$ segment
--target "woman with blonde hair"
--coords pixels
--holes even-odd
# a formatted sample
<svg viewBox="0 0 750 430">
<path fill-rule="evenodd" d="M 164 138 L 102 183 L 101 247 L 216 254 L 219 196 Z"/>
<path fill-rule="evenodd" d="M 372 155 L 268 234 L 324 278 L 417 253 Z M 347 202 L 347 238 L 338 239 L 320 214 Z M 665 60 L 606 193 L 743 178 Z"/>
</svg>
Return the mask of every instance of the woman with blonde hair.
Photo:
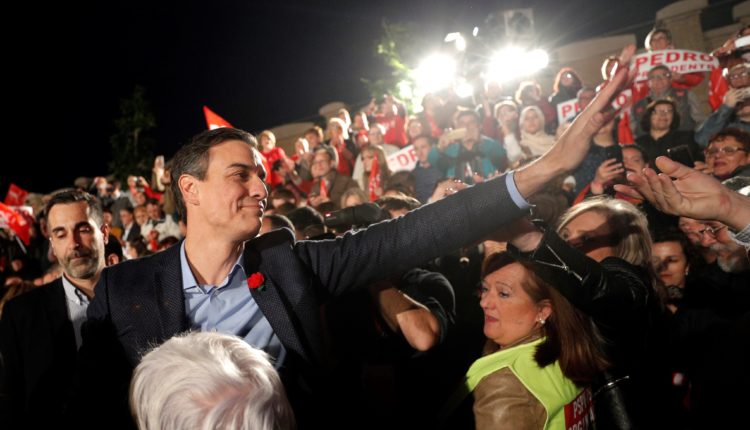
<svg viewBox="0 0 750 430">
<path fill-rule="evenodd" d="M 363 168 L 362 180 L 365 185 L 365 191 L 369 197 L 370 201 L 374 201 L 383 196 L 383 188 L 391 174 L 387 164 L 386 155 L 384 149 L 378 145 L 370 145 L 363 148 L 361 154 L 363 162 Z"/>
<path fill-rule="evenodd" d="M 330 138 L 326 143 L 337 150 L 339 157 L 339 163 L 337 169 L 338 172 L 347 176 L 352 176 L 353 168 L 357 153 L 356 147 L 349 137 L 348 125 L 341 119 L 337 117 L 333 117 L 328 120 L 327 134 Z"/>
<path fill-rule="evenodd" d="M 603 351 L 614 366 L 598 381 L 597 417 L 599 421 L 618 418 L 636 421 L 604 423 L 605 429 L 623 425 L 637 425 L 645 416 L 652 420 L 658 411 L 658 399 L 668 387 L 659 378 L 658 359 L 653 352 L 659 345 L 658 337 L 663 314 L 652 265 L 652 242 L 645 216 L 633 205 L 623 200 L 598 197 L 586 200 L 568 210 L 561 216 L 556 230 L 536 226 L 528 221 L 521 221 L 514 228 L 515 237 L 511 239 L 508 249 L 514 255 L 530 263 L 537 275 L 552 285 L 577 308 L 589 316 L 603 339 Z M 627 412 L 619 415 L 611 411 L 615 409 Z"/>
</svg>

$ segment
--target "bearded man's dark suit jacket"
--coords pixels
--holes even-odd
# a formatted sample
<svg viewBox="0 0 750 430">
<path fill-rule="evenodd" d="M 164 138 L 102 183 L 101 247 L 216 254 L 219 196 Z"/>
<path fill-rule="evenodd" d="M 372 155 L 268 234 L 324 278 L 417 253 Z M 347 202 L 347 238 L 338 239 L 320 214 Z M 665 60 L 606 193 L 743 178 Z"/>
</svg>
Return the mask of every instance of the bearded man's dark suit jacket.
<svg viewBox="0 0 750 430">
<path fill-rule="evenodd" d="M 261 272 L 265 278 L 265 289 L 252 289 L 252 295 L 287 351 L 287 359 L 280 371 L 299 422 L 302 426 L 309 412 L 323 413 L 315 401 L 324 402 L 319 394 L 310 397 L 298 393 L 314 392 L 325 385 L 320 370 L 326 367 L 319 307 L 330 298 L 352 289 L 356 289 L 444 254 L 465 244 L 477 241 L 501 226 L 526 214 L 511 201 L 503 175 L 418 209 L 400 218 L 379 223 L 367 229 L 332 240 L 295 242 L 293 234 L 284 228 L 246 242 L 244 254 L 246 274 Z M 88 309 L 88 321 L 84 326 L 81 359 L 88 375 L 99 375 L 83 384 L 83 394 L 91 401 L 101 401 L 101 408 L 114 405 L 108 395 L 119 397 L 121 408 L 132 371 L 144 351 L 190 328 L 185 312 L 178 244 L 156 255 L 124 263 L 105 269 L 95 290 L 95 297 Z"/>
<path fill-rule="evenodd" d="M 73 383 L 76 367 L 77 349 L 73 325 L 68 316 L 67 304 L 62 279 L 57 280 L 21 295 L 9 301 L 5 306 L 0 324 L 0 351 L 2 358 L 0 389 L 0 427 L 12 429 L 45 427 L 51 423 L 61 427 L 60 420 Z"/>
</svg>

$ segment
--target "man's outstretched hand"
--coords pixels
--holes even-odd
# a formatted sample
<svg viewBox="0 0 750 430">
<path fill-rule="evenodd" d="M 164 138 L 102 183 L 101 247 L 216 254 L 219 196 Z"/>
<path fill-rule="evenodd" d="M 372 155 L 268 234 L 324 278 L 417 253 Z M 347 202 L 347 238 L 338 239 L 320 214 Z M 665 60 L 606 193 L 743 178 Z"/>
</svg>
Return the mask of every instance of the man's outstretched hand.
<svg viewBox="0 0 750 430">
<path fill-rule="evenodd" d="M 645 198 L 661 211 L 665 213 L 703 220 L 718 220 L 736 229 L 743 229 L 750 221 L 750 199 L 723 186 L 717 179 L 662 156 L 656 159 L 656 165 L 663 173 L 657 174 L 653 169 L 647 168 L 641 172 L 628 174 L 628 179 L 633 186 L 619 184 L 615 186 L 615 190 L 637 198 Z"/>
<path fill-rule="evenodd" d="M 623 89 L 627 88 L 635 75 L 635 70 L 629 70 L 626 66 L 635 52 L 635 45 L 629 45 L 623 49 L 619 59 L 619 64 L 624 66 L 613 69 L 614 74 L 608 83 L 581 113 L 562 135 L 553 147 L 539 159 L 516 172 L 514 178 L 518 189 L 524 197 L 528 198 L 540 189 L 550 180 L 559 175 L 573 170 L 579 166 L 588 152 L 591 140 L 598 130 L 615 116 L 616 112 L 611 106 L 613 98 L 617 96 Z"/>
</svg>

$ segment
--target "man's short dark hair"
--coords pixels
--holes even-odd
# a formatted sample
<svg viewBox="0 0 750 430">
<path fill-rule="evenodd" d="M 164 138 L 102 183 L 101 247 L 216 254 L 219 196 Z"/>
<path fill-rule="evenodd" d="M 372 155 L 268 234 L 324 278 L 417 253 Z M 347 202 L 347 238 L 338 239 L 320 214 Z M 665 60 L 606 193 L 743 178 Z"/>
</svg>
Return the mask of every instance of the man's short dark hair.
<svg viewBox="0 0 750 430">
<path fill-rule="evenodd" d="M 286 227 L 287 228 L 294 232 L 295 228 L 292 222 L 286 216 L 278 214 L 270 214 L 263 217 L 271 222 L 271 229 L 275 230 Z"/>
<path fill-rule="evenodd" d="M 741 144 L 744 150 L 750 152 L 750 133 L 749 133 L 738 128 L 730 127 L 731 128 L 726 128 L 712 136 L 708 143 L 710 144 L 716 141 L 721 141 L 727 138 L 727 137 L 731 137 Z"/>
<path fill-rule="evenodd" d="M 303 231 L 309 227 L 318 225 L 323 226 L 324 222 L 323 216 L 315 209 L 309 206 L 305 206 L 296 209 L 288 214 L 287 217 L 292 223 L 297 231 Z"/>
<path fill-rule="evenodd" d="M 100 200 L 87 192 L 75 189 L 70 189 L 53 193 L 43 212 L 48 216 L 51 210 L 55 205 L 62 204 L 68 204 L 80 202 L 86 202 L 90 211 L 90 216 L 99 226 L 103 226 L 103 208 Z"/>
<path fill-rule="evenodd" d="M 324 134 L 322 128 L 318 126 L 313 126 L 305 131 L 302 136 L 305 136 L 309 134 L 313 134 L 317 136 L 319 141 L 322 143 L 324 140 Z"/>
<path fill-rule="evenodd" d="M 645 163 L 649 163 L 650 159 L 645 149 L 645 148 L 640 145 L 634 143 L 632 144 L 621 145 L 622 150 L 623 149 L 634 149 L 640 152 L 642 158 Z"/>
<path fill-rule="evenodd" d="M 434 146 L 436 143 L 436 141 L 431 135 L 422 133 L 416 136 L 412 139 L 412 143 L 416 142 L 417 140 L 424 139 L 428 142 L 430 146 Z"/>
<path fill-rule="evenodd" d="M 319 152 L 324 152 L 328 155 L 330 160 L 335 162 L 337 166 L 338 165 L 339 159 L 338 153 L 335 148 L 331 146 L 323 144 L 314 150 L 314 154 L 317 154 Z M 333 170 L 337 169 L 336 168 L 335 166 Z"/>
<path fill-rule="evenodd" d="M 641 118 L 640 123 L 642 129 L 647 132 L 650 132 L 651 124 L 651 117 L 657 106 L 666 104 L 671 106 L 673 110 L 673 119 L 670 127 L 670 131 L 678 129 L 680 124 L 681 119 L 674 100 L 668 99 L 660 99 L 653 101 L 647 105 L 647 107 Z"/>
<path fill-rule="evenodd" d="M 398 211 L 402 210 L 411 211 L 421 206 L 421 203 L 416 199 L 412 197 L 404 196 L 388 196 L 378 199 L 376 202 L 381 208 L 387 211 Z"/>
<path fill-rule="evenodd" d="M 650 50 L 651 43 L 651 39 L 658 34 L 664 34 L 668 42 L 672 44 L 672 35 L 670 30 L 666 28 L 653 28 L 647 35 L 645 41 L 645 47 Z"/>
<path fill-rule="evenodd" d="M 209 149 L 226 141 L 235 140 L 243 141 L 257 150 L 258 146 L 257 141 L 254 136 L 245 131 L 237 129 L 224 127 L 212 130 L 205 131 L 193 137 L 189 143 L 178 150 L 172 160 L 171 181 L 170 185 L 173 193 L 178 211 L 182 218 L 187 220 L 186 209 L 179 186 L 179 178 L 185 173 L 204 181 L 208 167 L 209 157 Z"/>
<path fill-rule="evenodd" d="M 660 64 L 655 66 L 650 70 L 648 71 L 647 75 L 650 76 L 654 72 L 660 70 L 667 72 L 670 76 L 671 78 L 671 70 L 667 66 L 663 64 Z"/>
<path fill-rule="evenodd" d="M 473 117 L 477 123 L 477 124 L 481 124 L 481 120 L 479 115 L 475 110 L 469 109 L 465 109 L 467 110 L 459 110 L 456 116 L 456 122 L 458 122 L 462 117 L 469 116 Z"/>
</svg>

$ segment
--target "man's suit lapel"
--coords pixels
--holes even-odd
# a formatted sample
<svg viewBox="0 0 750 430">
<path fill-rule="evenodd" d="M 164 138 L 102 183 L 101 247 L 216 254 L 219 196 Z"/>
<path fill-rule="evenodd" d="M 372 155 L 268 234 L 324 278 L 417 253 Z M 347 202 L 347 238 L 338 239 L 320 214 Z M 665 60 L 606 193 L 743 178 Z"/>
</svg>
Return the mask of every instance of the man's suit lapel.
<svg viewBox="0 0 750 430">
<path fill-rule="evenodd" d="M 263 287 L 251 289 L 251 294 L 284 346 L 292 351 L 307 361 L 313 360 L 311 354 L 310 345 L 299 335 L 304 332 L 299 326 L 300 322 L 299 317 L 293 313 L 294 306 L 289 302 L 296 301 L 294 297 L 287 297 L 288 291 L 284 290 L 281 284 L 283 280 L 275 279 L 279 265 L 278 259 L 269 254 L 274 250 L 273 246 L 269 249 L 262 245 L 258 246 L 264 239 L 260 238 L 246 244 L 245 257 L 245 269 L 248 277 L 257 271 L 264 275 L 265 281 Z"/>
<path fill-rule="evenodd" d="M 181 269 L 180 253 L 181 241 L 162 252 L 166 254 L 161 263 L 154 273 L 154 282 L 157 304 L 159 310 L 162 334 L 163 339 L 167 339 L 187 329 Z"/>
</svg>

